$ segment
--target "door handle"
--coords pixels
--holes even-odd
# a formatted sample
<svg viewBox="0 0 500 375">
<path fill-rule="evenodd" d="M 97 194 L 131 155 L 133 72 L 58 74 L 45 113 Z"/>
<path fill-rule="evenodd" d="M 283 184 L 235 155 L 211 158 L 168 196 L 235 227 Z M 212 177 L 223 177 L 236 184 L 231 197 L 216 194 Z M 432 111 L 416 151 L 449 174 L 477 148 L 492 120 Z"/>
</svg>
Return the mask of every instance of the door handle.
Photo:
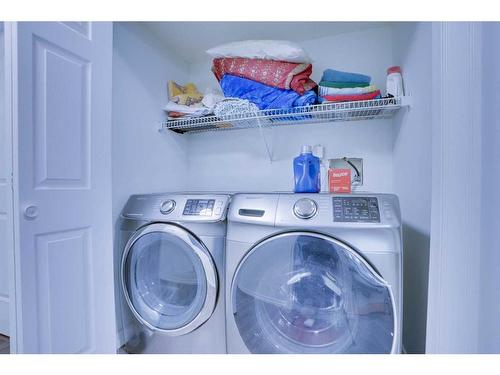
<svg viewBox="0 0 500 375">
<path fill-rule="evenodd" d="M 34 219 L 38 216 L 39 212 L 39 210 L 37 206 L 34 205 L 30 205 L 26 207 L 24 211 L 24 216 L 28 219 Z"/>
</svg>

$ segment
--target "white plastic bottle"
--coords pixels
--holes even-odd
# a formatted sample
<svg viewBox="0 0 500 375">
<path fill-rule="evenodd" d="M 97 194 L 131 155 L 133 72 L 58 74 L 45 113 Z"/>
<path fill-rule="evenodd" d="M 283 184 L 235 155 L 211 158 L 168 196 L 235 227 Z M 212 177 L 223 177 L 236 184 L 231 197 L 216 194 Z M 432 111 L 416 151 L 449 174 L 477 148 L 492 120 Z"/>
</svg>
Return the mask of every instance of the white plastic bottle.
<svg viewBox="0 0 500 375">
<path fill-rule="evenodd" d="M 325 152 L 325 147 L 319 144 L 315 145 L 313 151 L 313 155 L 319 158 L 320 160 L 320 182 L 321 188 L 320 192 L 327 192 L 329 191 L 328 184 L 328 168 L 326 167 Z"/>
<path fill-rule="evenodd" d="M 393 66 L 387 69 L 387 76 L 386 91 L 388 96 L 391 95 L 394 97 L 399 97 L 404 96 L 403 80 L 401 72 L 401 68 L 398 66 Z"/>
</svg>

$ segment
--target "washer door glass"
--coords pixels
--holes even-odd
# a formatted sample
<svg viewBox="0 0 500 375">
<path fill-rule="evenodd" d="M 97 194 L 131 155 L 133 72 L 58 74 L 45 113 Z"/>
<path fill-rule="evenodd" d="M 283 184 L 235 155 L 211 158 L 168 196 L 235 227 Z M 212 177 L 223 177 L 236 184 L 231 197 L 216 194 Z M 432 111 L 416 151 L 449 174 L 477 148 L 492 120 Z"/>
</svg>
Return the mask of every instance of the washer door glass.
<svg viewBox="0 0 500 375">
<path fill-rule="evenodd" d="M 188 232 L 176 226 L 167 224 L 151 224 L 135 234 L 127 244 L 122 263 L 122 281 L 127 301 L 135 316 L 144 324 L 152 329 L 173 332 L 185 333 L 196 328 L 210 316 L 215 306 L 216 289 L 217 285 L 215 267 L 210 255 L 204 246 Z"/>
<path fill-rule="evenodd" d="M 232 286 L 232 306 L 235 321 L 243 341 L 251 353 L 391 353 L 393 345 L 395 332 L 395 314 L 392 293 L 389 286 L 357 252 L 338 241 L 322 235 L 303 232 L 295 232 L 275 236 L 254 247 L 241 262 L 236 272 Z"/>
</svg>

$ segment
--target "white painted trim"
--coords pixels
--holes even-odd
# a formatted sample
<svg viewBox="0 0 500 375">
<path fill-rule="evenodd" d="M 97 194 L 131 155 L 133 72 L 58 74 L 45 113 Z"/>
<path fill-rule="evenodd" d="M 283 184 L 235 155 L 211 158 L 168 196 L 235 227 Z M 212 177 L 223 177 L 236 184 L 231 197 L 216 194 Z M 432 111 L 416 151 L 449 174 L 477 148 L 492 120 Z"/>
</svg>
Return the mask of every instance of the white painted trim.
<svg viewBox="0 0 500 375">
<path fill-rule="evenodd" d="M 11 197 L 9 197 L 11 189 L 11 180 L 10 176 L 11 172 L 10 163 L 11 158 L 10 149 L 10 124 L 7 120 L 7 98 L 5 94 L 6 81 L 5 52 L 5 43 L 6 41 L 3 22 L 0 21 L 0 60 L 0 74 L 2 74 L 0 81 L 4 85 L 0 89 L 0 93 L 3 101 L 0 105 L 0 114 L 3 118 L 0 118 L 0 160 L 3 161 L 2 166 L 7 169 L 0 171 L 0 193 L 7 196 L 0 196 L 0 201 L 4 202 L 2 212 L 0 212 L 0 225 L 4 225 L 5 235 L 8 233 L 9 219 L 10 215 L 7 213 L 11 210 L 8 208 Z M 10 285 L 2 285 L 2 289 L 6 287 L 6 291 L 0 294 L 0 334 L 9 335 L 10 329 L 3 324 L 8 325 L 10 320 L 9 297 L 9 289 Z M 1 264 L 1 272 L 9 272 L 9 248 L 10 244 L 7 238 L 2 237 L 0 240 L 0 253 L 5 253 L 5 258 L 8 264 Z M 9 284 L 9 277 L 6 282 Z"/>
<path fill-rule="evenodd" d="M 433 106 L 433 151 L 431 237 L 429 275 L 429 291 L 426 352 L 431 353 L 474 353 L 478 350 L 480 228 L 481 176 L 481 36 L 479 23 L 444 23 L 433 24 L 433 75 L 432 84 Z"/>
<path fill-rule="evenodd" d="M 15 54 L 14 31 L 16 24 L 12 22 L 5 22 L 4 34 L 5 42 L 5 107 L 7 134 L 7 138 L 11 140 L 8 144 L 8 154 L 11 155 L 10 161 L 12 177 L 9 182 L 12 194 L 8 200 L 7 224 L 9 260 L 9 277 L 10 281 L 9 294 L 9 302 L 10 314 L 9 318 L 10 342 L 10 349 L 11 353 L 15 353 L 19 352 L 19 344 L 21 337 L 21 326 L 20 317 L 17 313 L 17 305 L 19 301 L 16 291 L 16 275 L 18 275 L 15 258 L 16 251 L 15 246 L 17 242 L 15 239 L 15 232 L 16 228 L 14 219 L 15 211 L 14 207 L 15 191 L 14 184 L 17 178 L 14 173 L 14 135 L 16 131 L 14 120 L 14 108 L 17 104 L 16 95 L 17 91 L 14 79 L 15 76 L 13 58 Z"/>
</svg>

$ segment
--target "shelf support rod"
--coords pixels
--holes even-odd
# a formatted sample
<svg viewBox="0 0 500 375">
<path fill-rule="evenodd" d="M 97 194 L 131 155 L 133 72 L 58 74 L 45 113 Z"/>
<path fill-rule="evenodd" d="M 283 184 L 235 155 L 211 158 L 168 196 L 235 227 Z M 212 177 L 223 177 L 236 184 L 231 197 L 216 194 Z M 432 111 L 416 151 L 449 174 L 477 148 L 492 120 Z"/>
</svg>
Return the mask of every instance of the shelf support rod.
<svg viewBox="0 0 500 375">
<path fill-rule="evenodd" d="M 269 144 L 265 135 L 261 124 L 261 120 L 258 118 L 257 117 L 258 128 L 259 126 L 259 131 L 265 145 L 267 153 L 270 163 L 274 162 L 273 161 L 272 155 Z"/>
</svg>

